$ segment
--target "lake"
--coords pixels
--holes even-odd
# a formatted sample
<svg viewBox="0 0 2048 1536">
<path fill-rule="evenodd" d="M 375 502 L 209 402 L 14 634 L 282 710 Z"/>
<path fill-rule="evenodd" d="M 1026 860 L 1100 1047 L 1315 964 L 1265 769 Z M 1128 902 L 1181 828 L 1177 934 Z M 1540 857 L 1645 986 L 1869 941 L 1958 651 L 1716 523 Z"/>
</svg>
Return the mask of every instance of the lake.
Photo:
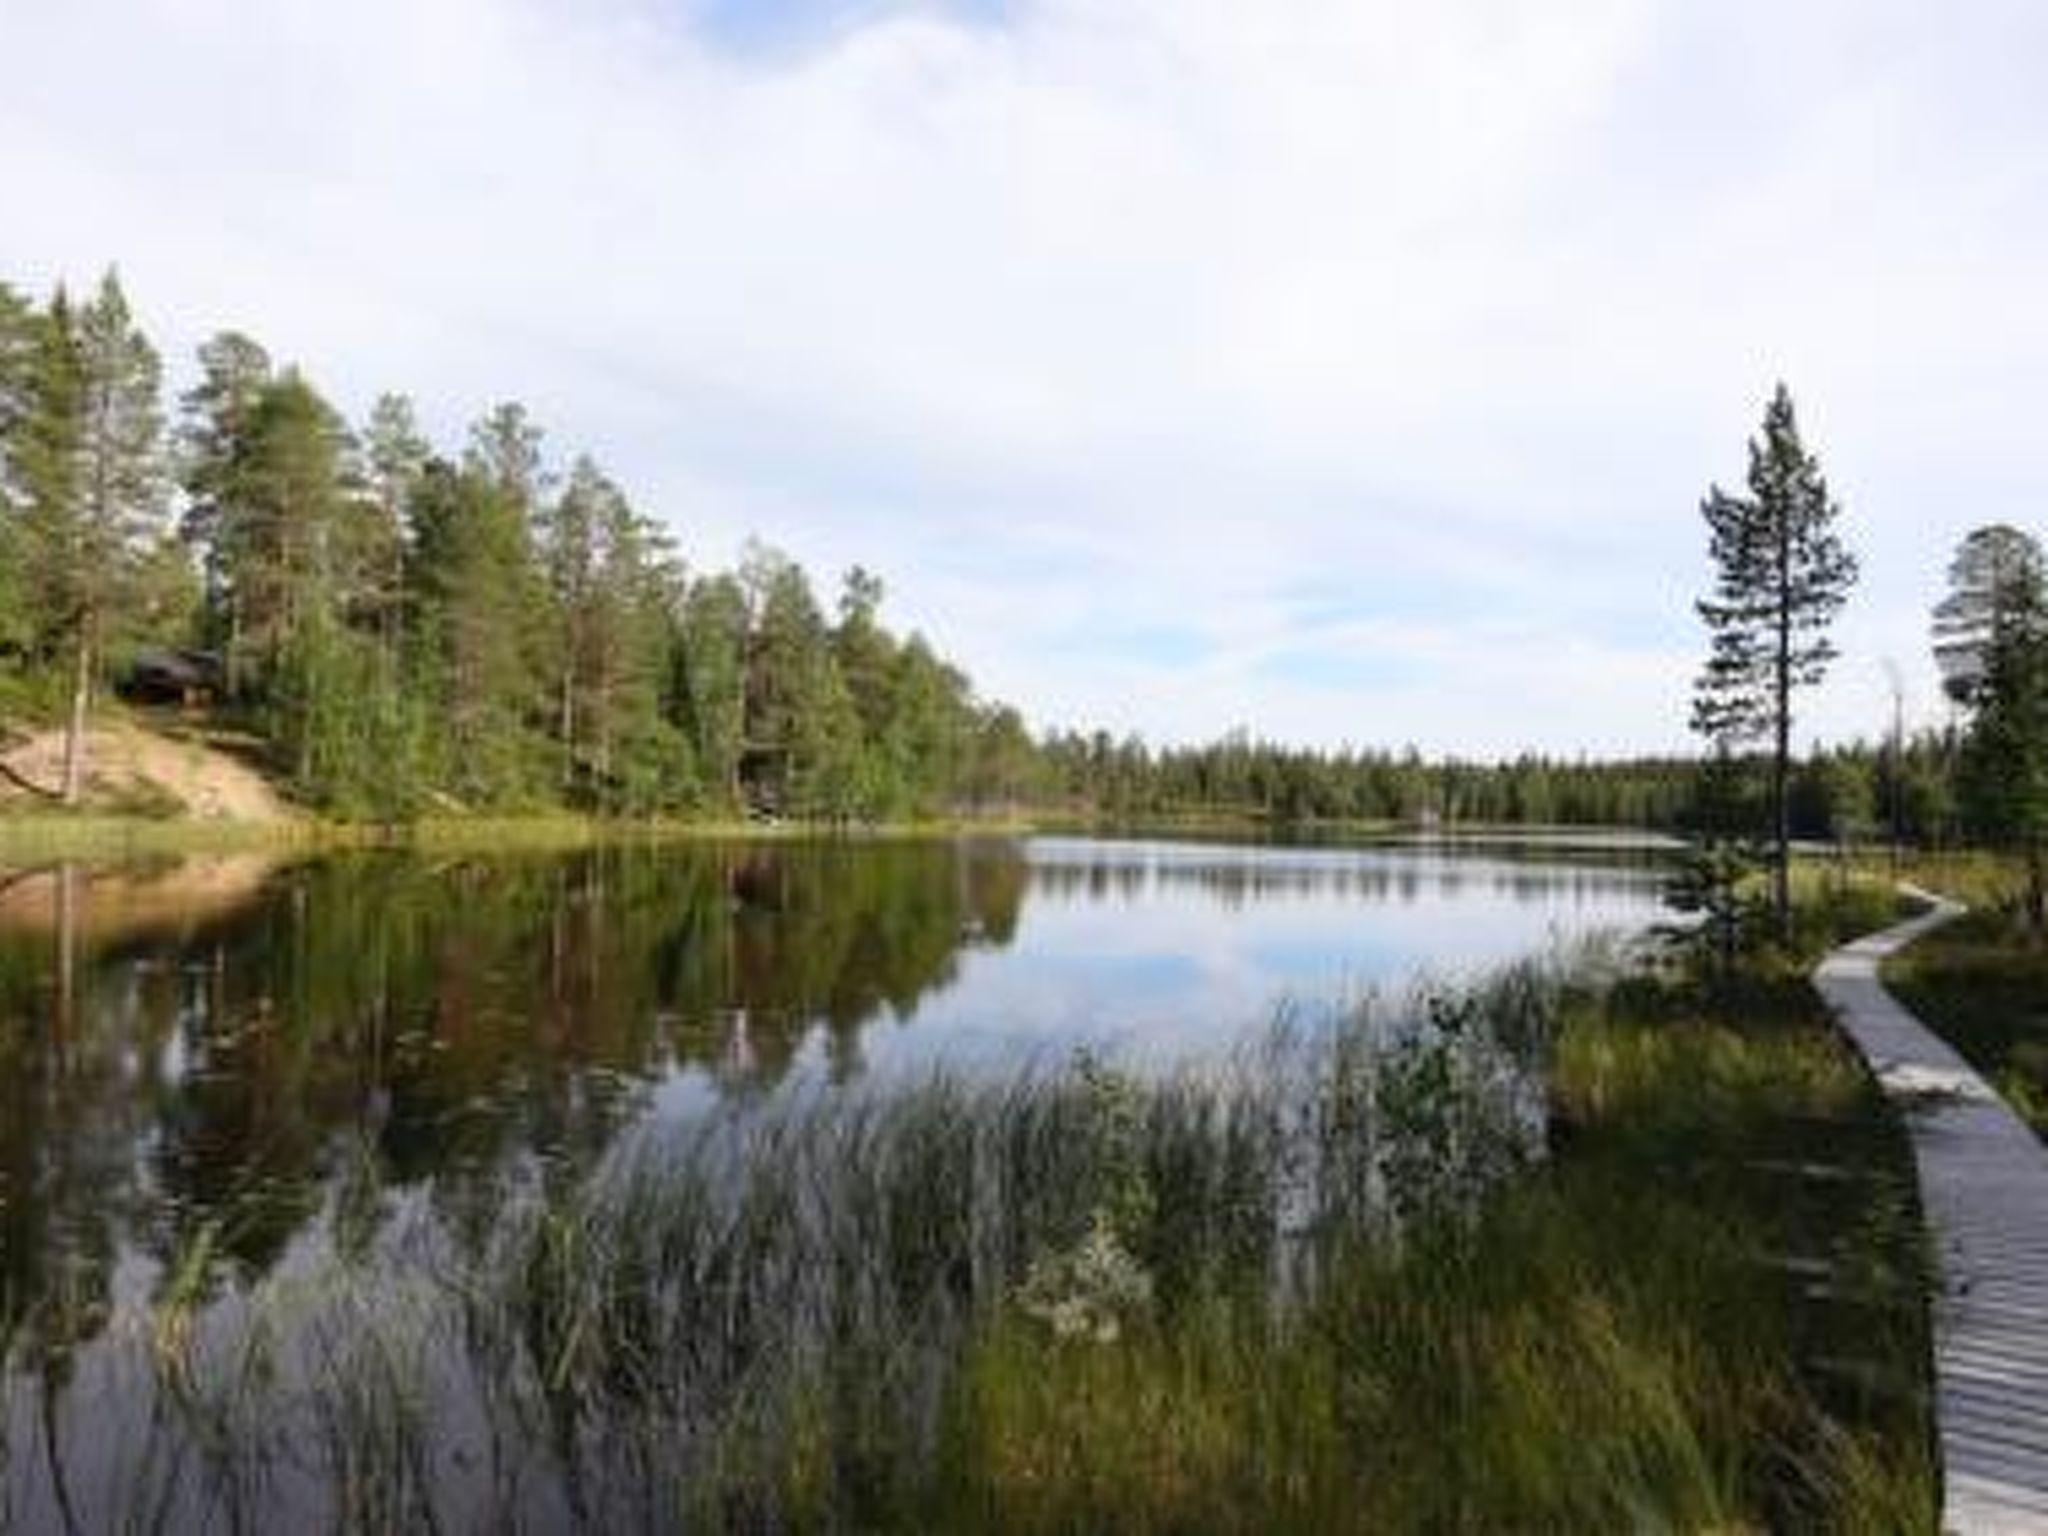
<svg viewBox="0 0 2048 1536">
<path fill-rule="evenodd" d="M 73 1426 L 73 1480 L 87 1487 L 133 1481 L 132 1469 L 81 1429 L 124 1389 L 94 1353 L 122 1320 L 182 1295 L 202 1337 L 266 1278 L 314 1272 L 339 1242 L 357 1191 L 373 1190 L 365 1237 L 387 1279 L 435 1248 L 419 1231 L 482 1222 L 503 1188 L 568 1186 L 657 1131 L 798 1097 L 956 1077 L 973 1081 L 1089 1051 L 1151 1068 L 1222 1053 L 1286 1015 L 1312 1023 L 1349 998 L 1471 976 L 1591 931 L 1640 929 L 1659 915 L 1659 868 L 1643 854 L 1406 846 L 1311 847 L 1054 838 L 665 844 L 550 855 L 341 854 L 288 864 L 243 854 L 127 868 L 59 867 L 0 873 L 0 1315 L 13 1361 L 41 1362 L 47 1401 L 13 1396 L 7 1435 L 16 1496 L 48 1514 L 65 1500 L 26 1454 L 39 1424 Z"/>
</svg>

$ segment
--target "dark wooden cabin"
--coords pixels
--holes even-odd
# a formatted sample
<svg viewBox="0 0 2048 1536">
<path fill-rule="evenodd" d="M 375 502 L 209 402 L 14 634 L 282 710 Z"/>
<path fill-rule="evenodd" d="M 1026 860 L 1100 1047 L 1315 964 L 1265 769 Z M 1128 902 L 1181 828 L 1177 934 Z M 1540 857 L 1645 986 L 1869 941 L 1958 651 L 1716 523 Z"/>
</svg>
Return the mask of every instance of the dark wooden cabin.
<svg viewBox="0 0 2048 1536">
<path fill-rule="evenodd" d="M 188 649 L 150 648 L 137 653 L 118 685 L 121 696 L 133 703 L 176 706 L 190 709 L 208 706 L 219 694 L 223 674 L 219 657 L 211 652 Z"/>
</svg>

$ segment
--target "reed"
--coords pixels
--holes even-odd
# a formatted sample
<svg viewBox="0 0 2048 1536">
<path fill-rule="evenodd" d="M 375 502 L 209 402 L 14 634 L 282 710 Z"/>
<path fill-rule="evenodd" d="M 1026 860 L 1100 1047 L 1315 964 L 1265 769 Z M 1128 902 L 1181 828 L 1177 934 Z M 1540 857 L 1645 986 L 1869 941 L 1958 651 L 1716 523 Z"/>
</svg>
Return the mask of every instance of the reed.
<svg viewBox="0 0 2048 1536">
<path fill-rule="evenodd" d="M 602 1529 L 1441 1530 L 1931 1528 L 1922 1265 L 1904 1153 L 1873 1092 L 1789 967 L 1753 973 L 1739 998 L 1667 972 L 1586 956 L 1512 971 L 1481 988 L 1364 1005 L 1329 1021 L 1297 1018 L 1226 1059 L 1152 1071 L 1089 1055 L 999 1078 L 792 1092 L 637 1135 L 585 1177 L 538 1166 L 512 1187 L 383 1190 L 368 1156 L 337 1187 L 324 1250 L 248 1288 L 190 1249 L 91 1347 L 65 1354 L 63 1319 L 30 1319 L 8 1348 L 6 1506 L 31 1523 L 63 1507 L 86 1526 L 290 1523 L 293 1529 L 517 1525 Z M 392 1213 L 366 1241 L 347 1237 L 365 1204 Z"/>
</svg>

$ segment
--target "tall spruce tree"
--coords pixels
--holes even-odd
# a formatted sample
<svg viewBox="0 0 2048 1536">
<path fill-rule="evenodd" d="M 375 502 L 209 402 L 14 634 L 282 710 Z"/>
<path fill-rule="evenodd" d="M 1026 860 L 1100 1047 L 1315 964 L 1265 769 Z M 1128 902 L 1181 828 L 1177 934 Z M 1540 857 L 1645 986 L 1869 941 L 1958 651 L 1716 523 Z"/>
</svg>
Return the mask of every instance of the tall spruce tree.
<svg viewBox="0 0 2048 1536">
<path fill-rule="evenodd" d="M 1713 485 L 1701 505 L 1716 571 L 1713 596 L 1696 604 L 1710 637 L 1710 656 L 1695 688 L 1692 728 L 1719 747 L 1762 740 L 1768 748 L 1774 911 L 1779 938 L 1789 938 L 1789 774 L 1794 691 L 1818 683 L 1836 653 L 1826 631 L 1844 604 L 1857 572 L 1856 562 L 1834 532 L 1840 509 L 1830 496 L 1817 460 L 1800 441 L 1791 394 L 1781 382 L 1766 409 L 1762 437 L 1749 442 L 1748 496 L 1733 496 Z"/>
</svg>

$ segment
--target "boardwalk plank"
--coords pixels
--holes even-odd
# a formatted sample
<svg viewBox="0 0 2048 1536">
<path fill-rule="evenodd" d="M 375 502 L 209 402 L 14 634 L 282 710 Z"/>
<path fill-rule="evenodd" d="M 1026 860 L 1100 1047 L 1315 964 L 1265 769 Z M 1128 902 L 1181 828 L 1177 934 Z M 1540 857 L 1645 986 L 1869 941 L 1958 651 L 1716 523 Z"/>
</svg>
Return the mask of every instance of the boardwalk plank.
<svg viewBox="0 0 2048 1536">
<path fill-rule="evenodd" d="M 1928 913 L 1838 949 L 1816 968 L 1815 984 L 1903 1117 L 1913 1146 L 1923 1209 L 1934 1239 L 1942 1289 L 1934 1310 L 1937 1424 L 1944 1475 L 1943 1530 L 1977 1536 L 2048 1532 L 2048 1149 L 1949 1045 L 1924 1027 L 1883 988 L 1877 969 L 1884 958 L 1963 909 L 1929 895 Z"/>
</svg>

